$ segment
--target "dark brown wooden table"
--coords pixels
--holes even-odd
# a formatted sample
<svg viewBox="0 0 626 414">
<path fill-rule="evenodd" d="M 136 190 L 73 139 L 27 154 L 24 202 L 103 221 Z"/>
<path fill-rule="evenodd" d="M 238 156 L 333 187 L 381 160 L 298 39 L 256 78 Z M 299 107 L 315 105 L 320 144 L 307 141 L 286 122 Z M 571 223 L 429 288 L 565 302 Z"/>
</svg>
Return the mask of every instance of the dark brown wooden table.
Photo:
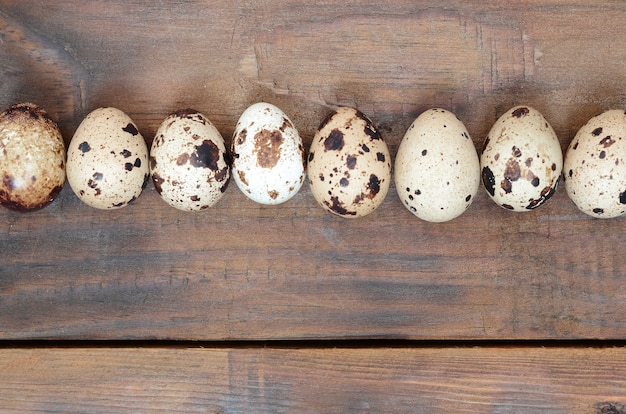
<svg viewBox="0 0 626 414">
<path fill-rule="evenodd" d="M 393 185 L 380 209 L 362 219 L 348 220 L 330 215 L 317 205 L 307 184 L 290 202 L 277 206 L 261 206 L 247 199 L 231 181 L 223 199 L 212 209 L 197 213 L 180 212 L 162 201 L 151 183 L 135 203 L 118 211 L 99 211 L 81 203 L 67 184 L 56 201 L 45 209 L 26 214 L 0 210 L 0 412 L 147 412 L 284 413 L 288 412 L 387 413 L 626 413 L 626 234 L 624 218 L 597 220 L 580 213 L 561 187 L 547 204 L 529 213 L 513 213 L 495 206 L 482 187 L 471 208 L 459 218 L 439 225 L 420 221 L 402 206 Z M 465 123 L 478 150 L 495 119 L 510 107 L 521 103 L 539 109 L 557 131 L 563 150 L 586 120 L 608 108 L 626 108 L 626 4 L 619 1 L 446 1 L 338 2 L 59 1 L 51 3 L 7 0 L 0 3 L 0 105 L 32 100 L 45 108 L 58 123 L 67 145 L 83 116 L 99 106 L 114 106 L 130 114 L 149 146 L 161 121 L 174 110 L 193 107 L 208 116 L 230 144 L 237 118 L 252 102 L 267 101 L 284 109 L 299 130 L 307 147 L 323 117 L 339 105 L 355 106 L 375 121 L 394 155 L 407 127 L 425 108 L 442 107 L 452 111 Z"/>
</svg>

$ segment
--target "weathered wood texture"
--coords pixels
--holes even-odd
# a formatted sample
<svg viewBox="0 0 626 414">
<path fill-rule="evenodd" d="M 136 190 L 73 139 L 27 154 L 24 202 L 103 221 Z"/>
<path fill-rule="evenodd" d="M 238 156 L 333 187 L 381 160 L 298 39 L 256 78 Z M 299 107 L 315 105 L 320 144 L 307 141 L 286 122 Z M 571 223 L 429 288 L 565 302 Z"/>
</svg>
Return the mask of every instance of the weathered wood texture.
<svg viewBox="0 0 626 414">
<path fill-rule="evenodd" d="M 480 348 L 452 349 L 326 349 L 308 350 L 286 349 L 34 349 L 0 350 L 0 402 L 4 413 L 45 412 L 113 413 L 117 412 L 216 413 L 449 413 L 561 413 L 622 414 L 626 400 L 626 354 L 623 348 L 597 349 L 536 348 L 532 349 Z"/>
<path fill-rule="evenodd" d="M 222 201 L 211 210 L 196 214 L 179 212 L 162 202 L 151 184 L 134 205 L 109 213 L 82 205 L 66 185 L 59 199 L 45 209 L 28 215 L 0 210 L 0 338 L 143 338 L 216 340 L 227 339 L 386 338 L 433 339 L 626 338 L 625 243 L 624 219 L 592 220 L 578 211 L 561 188 L 543 208 L 524 214 L 511 213 L 494 205 L 482 191 L 464 216 L 442 225 L 418 221 L 401 205 L 393 186 L 381 208 L 363 219 L 349 221 L 329 215 L 317 206 L 307 186 L 284 206 L 264 207 L 248 201 L 232 183 Z M 467 126 L 478 149 L 495 118 L 514 104 L 523 103 L 539 108 L 556 129 L 564 148 L 582 124 L 605 108 L 626 107 L 626 4 L 621 2 L 547 1 L 503 2 L 430 1 L 358 2 L 229 2 L 57 1 L 50 4 L 19 0 L 0 4 L 0 104 L 6 105 L 27 99 L 43 105 L 59 123 L 67 143 L 83 116 L 98 106 L 116 106 L 134 118 L 148 144 L 162 119 L 177 108 L 193 107 L 207 114 L 229 143 L 237 118 L 248 105 L 262 99 L 282 107 L 300 130 L 308 146 L 321 119 L 336 105 L 356 105 L 379 125 L 394 155 L 408 124 L 424 109 L 438 105 L 454 111 Z"/>
</svg>

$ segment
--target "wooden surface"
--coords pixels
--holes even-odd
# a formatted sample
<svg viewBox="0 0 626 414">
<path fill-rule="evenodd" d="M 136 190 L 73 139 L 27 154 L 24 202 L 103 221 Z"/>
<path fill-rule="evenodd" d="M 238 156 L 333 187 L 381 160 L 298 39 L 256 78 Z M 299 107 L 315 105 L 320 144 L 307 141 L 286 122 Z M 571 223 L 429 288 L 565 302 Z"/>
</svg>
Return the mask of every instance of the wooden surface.
<svg viewBox="0 0 626 414">
<path fill-rule="evenodd" d="M 393 186 L 378 211 L 355 221 L 332 216 L 317 205 L 306 183 L 296 197 L 280 206 L 260 206 L 245 198 L 232 181 L 219 205 L 199 213 L 178 212 L 161 200 L 151 183 L 135 203 L 118 211 L 99 211 L 80 203 L 67 184 L 57 200 L 45 209 L 27 215 L 0 209 L 0 340 L 73 340 L 298 341 L 306 350 L 244 348 L 212 350 L 27 348 L 22 345 L 0 350 L 0 402 L 17 411 L 102 411 L 110 403 L 119 412 L 133 406 L 166 410 L 224 412 L 298 412 L 303 411 L 370 412 L 599 412 L 602 401 L 625 402 L 623 381 L 614 374 L 625 367 L 624 349 L 453 349 L 361 349 L 353 351 L 316 348 L 309 340 L 508 340 L 626 340 L 625 219 L 597 220 L 578 212 L 561 187 L 547 205 L 522 215 L 496 207 L 482 187 L 469 211 L 451 222 L 433 225 L 419 220 L 402 206 Z M 187 1 L 59 1 L 43 6 L 41 2 L 7 0 L 0 3 L 0 107 L 27 100 L 41 104 L 58 122 L 67 144 L 83 117 L 98 106 L 114 106 L 130 114 L 149 145 L 161 121 L 174 110 L 191 107 L 208 115 L 229 144 L 237 119 L 247 106 L 261 100 L 276 104 L 290 116 L 308 146 L 321 120 L 339 104 L 357 107 L 377 123 L 394 156 L 408 125 L 425 109 L 438 106 L 454 111 L 467 127 L 478 150 L 495 119 L 513 105 L 526 104 L 540 110 L 557 131 L 563 150 L 586 120 L 608 108 L 626 108 L 626 4 L 619 1 L 395 1 L 391 2 Z M 99 379 L 111 397 L 97 398 Z M 180 367 L 181 383 L 166 381 Z M 163 391 L 172 386 L 172 401 Z M 302 374 L 310 367 L 316 377 Z"/>
<path fill-rule="evenodd" d="M 21 349 L 0 351 L 0 381 L 3 385 L 0 400 L 7 412 L 75 412 L 242 413 L 552 413 L 624 414 L 626 356 L 623 349 L 573 349 L 551 348 L 518 349 L 496 348 L 428 349 L 225 349 L 89 349 Z"/>
</svg>

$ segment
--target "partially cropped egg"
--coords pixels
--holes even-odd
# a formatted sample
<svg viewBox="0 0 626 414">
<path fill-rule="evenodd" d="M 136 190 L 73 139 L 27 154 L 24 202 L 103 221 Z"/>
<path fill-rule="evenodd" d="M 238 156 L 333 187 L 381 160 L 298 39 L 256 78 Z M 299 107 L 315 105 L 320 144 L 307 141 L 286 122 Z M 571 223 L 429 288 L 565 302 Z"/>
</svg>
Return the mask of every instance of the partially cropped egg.
<svg viewBox="0 0 626 414">
<path fill-rule="evenodd" d="M 114 209 L 124 207 L 139 197 L 149 178 L 148 153 L 147 145 L 132 119 L 119 109 L 108 107 L 94 110 L 80 123 L 68 147 L 67 176 L 70 186 L 79 199 L 88 205 L 101 209 Z"/>
<path fill-rule="evenodd" d="M 10 107 L 0 114 L 0 205 L 13 210 L 22 211 L 33 211 L 44 207 L 53 201 L 62 188 L 65 181 L 65 146 L 60 132 L 56 124 L 44 109 L 32 103 L 20 103 Z"/>
<path fill-rule="evenodd" d="M 479 159 L 474 144 L 465 126 L 453 113 L 443 109 L 435 108 L 426 111 L 417 117 L 406 132 L 401 142 L 396 156 L 394 172 L 397 192 L 405 207 L 417 217 L 430 222 L 444 222 L 458 217 L 470 206 L 478 189 L 480 181 Z"/>
<path fill-rule="evenodd" d="M 188 211 L 196 211 L 208 208 L 216 204 L 222 197 L 230 177 L 228 157 L 223 138 L 217 129 L 206 116 L 193 109 L 178 110 L 166 118 L 161 124 L 157 131 L 151 147 L 150 156 L 150 167 L 152 179 L 156 190 L 165 202 L 178 209 Z"/>
<path fill-rule="evenodd" d="M 322 122 L 314 137 L 309 151 L 307 173 L 312 194 L 318 203 L 326 210 L 336 215 L 348 218 L 362 217 L 374 211 L 383 201 L 388 191 L 391 179 L 391 157 L 387 146 L 381 135 L 370 119 L 360 111 L 349 107 L 339 107 Z"/>
<path fill-rule="evenodd" d="M 298 192 L 302 185 L 305 177 L 304 156 L 304 148 L 298 132 L 291 120 L 282 110 L 272 104 L 261 102 L 252 105 L 243 112 L 238 121 L 233 135 L 232 148 L 232 174 L 237 186 L 247 197 L 260 204 L 272 205 L 282 203 L 290 199 Z"/>
<path fill-rule="evenodd" d="M 567 149 L 564 165 L 565 188 L 569 197 L 581 211 L 593 217 L 600 218 L 612 218 L 626 214 L 626 111 L 613 109 L 605 112 L 590 119 L 577 133 Z"/>
<path fill-rule="evenodd" d="M 505 209 L 521 212 L 532 210 L 544 204 L 555 192 L 561 175 L 563 164 L 563 156 L 558 138 L 552 127 L 539 111 L 527 106 L 517 106 L 507 111 L 495 122 L 485 140 L 480 158 L 482 180 L 486 190 L 493 201 Z"/>
</svg>

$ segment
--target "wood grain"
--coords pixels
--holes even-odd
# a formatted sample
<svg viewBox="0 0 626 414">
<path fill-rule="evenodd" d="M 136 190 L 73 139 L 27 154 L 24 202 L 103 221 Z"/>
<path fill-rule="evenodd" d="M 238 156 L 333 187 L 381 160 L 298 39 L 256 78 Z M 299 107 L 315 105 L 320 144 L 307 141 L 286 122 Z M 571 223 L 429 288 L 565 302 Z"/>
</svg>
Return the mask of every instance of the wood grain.
<svg viewBox="0 0 626 414">
<path fill-rule="evenodd" d="M 516 214 L 497 208 L 482 191 L 466 214 L 449 223 L 431 224 L 419 221 L 403 208 L 393 187 L 379 211 L 353 222 L 330 216 L 317 206 L 307 186 L 287 204 L 268 208 L 248 201 L 232 183 L 222 201 L 211 210 L 196 214 L 178 212 L 161 201 L 151 184 L 133 206 L 104 213 L 81 204 L 66 184 L 59 199 L 43 210 L 28 214 L 0 211 L 0 338 L 256 340 L 260 339 L 391 338 L 414 339 L 503 339 L 626 338 L 623 219 L 593 220 L 578 212 L 561 188 L 550 202 L 534 212 Z M 495 118 L 511 106 L 524 102 L 542 111 L 558 133 L 563 149 L 586 120 L 606 108 L 625 107 L 626 6 L 619 2 L 471 2 L 397 1 L 384 5 L 361 2 L 213 2 L 63 1 L 44 7 L 33 1 L 3 1 L 0 9 L 0 105 L 26 100 L 37 101 L 57 119 L 67 143 L 84 115 L 99 106 L 117 106 L 134 118 L 148 144 L 168 112 L 191 106 L 208 115 L 229 143 L 237 118 L 248 105 L 262 99 L 281 106 L 299 128 L 307 146 L 323 117 L 337 105 L 355 105 L 375 120 L 394 154 L 407 127 L 422 110 L 437 105 L 454 111 L 467 126 L 478 149 Z"/>
<path fill-rule="evenodd" d="M 88 348 L 84 349 L 0 349 L 0 401 L 5 413 L 101 412 L 268 413 L 450 413 L 623 413 L 626 402 L 626 382 L 623 373 L 626 368 L 626 355 L 623 348 L 592 349 L 534 348 L 509 348 L 323 349 L 167 349 Z"/>
</svg>

